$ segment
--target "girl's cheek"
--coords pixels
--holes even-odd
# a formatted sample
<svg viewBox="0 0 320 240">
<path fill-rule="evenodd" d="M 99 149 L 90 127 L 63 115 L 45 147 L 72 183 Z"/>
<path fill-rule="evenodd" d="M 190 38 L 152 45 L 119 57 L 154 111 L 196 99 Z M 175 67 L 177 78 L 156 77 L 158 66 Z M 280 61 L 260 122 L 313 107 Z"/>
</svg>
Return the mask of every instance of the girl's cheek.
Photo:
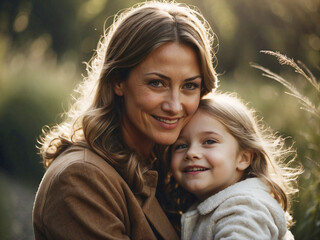
<svg viewBox="0 0 320 240">
<path fill-rule="evenodd" d="M 177 158 L 176 154 L 173 154 L 172 157 L 171 162 L 170 166 L 171 164 L 171 168 L 174 172 L 176 170 L 177 166 Z"/>
</svg>

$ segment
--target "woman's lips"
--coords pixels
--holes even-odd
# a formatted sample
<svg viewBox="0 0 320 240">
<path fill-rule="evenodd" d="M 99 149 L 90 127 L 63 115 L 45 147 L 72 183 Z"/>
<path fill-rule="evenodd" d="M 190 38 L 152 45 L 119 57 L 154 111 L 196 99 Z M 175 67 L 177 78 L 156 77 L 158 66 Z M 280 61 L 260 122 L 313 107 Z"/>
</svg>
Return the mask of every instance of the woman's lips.
<svg viewBox="0 0 320 240">
<path fill-rule="evenodd" d="M 156 119 L 157 120 L 161 127 L 165 128 L 166 129 L 173 129 L 177 127 L 179 123 L 181 118 L 167 118 L 155 116 L 153 116 L 155 120 Z"/>
</svg>

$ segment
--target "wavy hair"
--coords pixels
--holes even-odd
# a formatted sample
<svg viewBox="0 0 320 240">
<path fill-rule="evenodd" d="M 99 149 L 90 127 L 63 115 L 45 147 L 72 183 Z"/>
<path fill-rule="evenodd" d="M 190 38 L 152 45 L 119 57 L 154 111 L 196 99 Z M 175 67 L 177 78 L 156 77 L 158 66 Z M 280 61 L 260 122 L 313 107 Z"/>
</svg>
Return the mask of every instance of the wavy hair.
<svg viewBox="0 0 320 240">
<path fill-rule="evenodd" d="M 250 166 L 245 170 L 243 179 L 257 177 L 264 181 L 270 188 L 271 194 L 279 203 L 285 211 L 290 212 L 290 199 L 292 195 L 298 191 L 296 182 L 297 178 L 302 172 L 301 167 L 291 167 L 293 161 L 296 157 L 296 153 L 292 146 L 287 146 L 285 142 L 286 139 L 273 132 L 271 129 L 264 124 L 263 120 L 258 118 L 258 114 L 254 110 L 250 108 L 237 97 L 235 93 L 222 93 L 216 92 L 201 100 L 198 108 L 211 115 L 227 128 L 229 132 L 237 141 L 241 150 L 251 150 L 253 153 L 253 158 Z M 167 180 L 169 184 L 167 190 L 174 199 L 175 205 L 171 204 L 171 213 L 175 208 L 183 213 L 190 205 L 196 201 L 195 197 L 183 190 L 175 181 L 171 173 Z M 286 222 L 288 226 L 293 225 L 289 217 Z M 170 153 L 167 154 L 171 158 Z"/>
<path fill-rule="evenodd" d="M 40 141 L 40 152 L 43 157 L 44 166 L 48 168 L 54 159 L 69 146 L 76 145 L 87 147 L 101 156 L 119 172 L 133 190 L 141 191 L 143 183 L 143 174 L 149 166 L 142 165 L 142 157 L 127 146 L 121 137 L 121 126 L 122 110 L 120 97 L 116 96 L 113 91 L 113 85 L 115 81 L 126 81 L 132 69 L 142 62 L 150 53 L 165 43 L 176 42 L 190 46 L 198 55 L 203 79 L 201 93 L 201 97 L 217 87 L 217 76 L 214 68 L 215 58 L 213 47 L 215 36 L 209 25 L 199 11 L 183 4 L 163 1 L 146 1 L 123 11 L 114 17 L 113 23 L 104 33 L 99 42 L 95 54 L 87 66 L 87 75 L 76 89 L 77 97 L 74 97 L 74 102 L 67 113 L 64 121 L 50 128 L 44 128 Z"/>
</svg>

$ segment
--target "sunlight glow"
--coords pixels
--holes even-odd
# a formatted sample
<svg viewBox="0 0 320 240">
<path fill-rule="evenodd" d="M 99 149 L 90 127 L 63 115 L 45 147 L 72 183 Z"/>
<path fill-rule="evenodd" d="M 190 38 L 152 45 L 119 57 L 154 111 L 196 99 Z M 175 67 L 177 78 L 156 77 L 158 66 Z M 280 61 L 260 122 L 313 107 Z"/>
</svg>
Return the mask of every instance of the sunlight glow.
<svg viewBox="0 0 320 240">
<path fill-rule="evenodd" d="M 86 19 L 91 19 L 97 15 L 104 9 L 106 4 L 107 4 L 108 0 L 90 0 L 85 2 L 81 5 L 81 6 L 79 10 L 79 14 L 81 18 Z"/>
<path fill-rule="evenodd" d="M 13 24 L 13 28 L 15 32 L 20 32 L 24 31 L 27 27 L 29 22 L 29 17 L 27 13 L 26 12 L 22 12 L 18 14 Z"/>
</svg>

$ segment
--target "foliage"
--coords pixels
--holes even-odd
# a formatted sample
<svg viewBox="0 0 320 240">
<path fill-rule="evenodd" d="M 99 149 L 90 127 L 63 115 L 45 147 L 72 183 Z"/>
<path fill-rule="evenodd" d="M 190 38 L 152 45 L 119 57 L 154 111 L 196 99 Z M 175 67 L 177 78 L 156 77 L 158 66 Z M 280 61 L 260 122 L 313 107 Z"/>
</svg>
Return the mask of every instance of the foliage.
<svg viewBox="0 0 320 240">
<path fill-rule="evenodd" d="M 16 54 L 12 56 L 8 55 L 0 60 L 2 68 L 7 70 L 0 73 L 0 81 L 1 85 L 0 92 L 0 129 L 0 139 L 0 168 L 17 178 L 38 182 L 45 170 L 41 164 L 41 159 L 38 155 L 35 147 L 37 139 L 41 132 L 41 128 L 47 124 L 53 124 L 57 118 L 58 113 L 64 111 L 61 107 L 61 99 L 66 98 L 67 94 L 71 91 L 72 81 L 66 82 L 76 70 L 72 71 L 72 64 L 64 63 L 57 67 L 54 62 L 50 62 L 49 56 L 34 57 L 32 54 L 28 55 Z M 19 67 L 14 63 L 19 63 Z M 60 85 L 62 80 L 64 85 Z"/>
<path fill-rule="evenodd" d="M 0 218 L 0 239 L 7 239 L 7 235 L 8 236 L 11 234 L 10 229 L 10 225 L 8 219 L 10 219 L 10 200 L 6 193 L 7 192 L 7 188 L 3 183 L 3 177 L 0 173 L 0 192 L 1 196 L 0 201 L 0 213 L 1 211 Z"/>
<path fill-rule="evenodd" d="M 66 61 L 57 63 L 54 57 L 49 54 L 39 55 L 34 55 L 33 53 L 7 52 L 0 56 L 0 137 L 0 209 L 1 213 L 0 222 L 0 239 L 35 239 L 32 235 L 31 212 L 35 191 L 39 183 L 44 172 L 41 158 L 37 153 L 36 144 L 42 128 L 45 125 L 51 125 L 60 119 L 58 114 L 62 112 L 67 108 L 66 104 L 66 99 L 75 83 L 77 78 L 80 79 L 80 74 L 74 63 Z M 26 191 L 16 191 L 16 195 L 11 194 L 13 190 L 13 183 L 18 185 Z M 21 210 L 15 217 L 21 217 L 21 219 L 13 219 L 13 213 L 16 213 Z M 4 46 L 7 43 L 0 38 L 0 46 Z M 26 201 L 26 192 L 32 196 Z M 17 205 L 22 202 L 23 206 Z M 4 181 L 9 178 L 11 181 Z M 14 207 L 18 209 L 11 209 Z M 28 233 L 30 236 L 26 237 Z"/>
<path fill-rule="evenodd" d="M 180 2 L 184 2 L 198 7 L 210 23 L 214 31 L 220 39 L 218 58 L 220 63 L 218 67 L 221 71 L 233 71 L 240 65 L 251 61 L 264 60 L 256 53 L 261 49 L 273 49 L 280 50 L 289 54 L 296 58 L 301 56 L 319 66 L 320 58 L 315 52 L 320 50 L 320 30 L 318 26 L 320 19 L 319 8 L 320 0 L 243 0 L 239 1 L 229 0 L 176 0 Z M 71 56 L 77 58 L 78 63 L 89 60 L 105 25 L 107 27 L 112 23 L 112 16 L 121 10 L 141 1 L 137 0 L 123 0 L 119 1 L 101 0 L 4 0 L 0 2 L 0 31 L 9 37 L 10 48 L 21 50 L 32 47 L 33 51 L 52 51 L 60 60 Z M 43 39 L 42 45 L 34 46 L 35 40 Z"/>
</svg>

